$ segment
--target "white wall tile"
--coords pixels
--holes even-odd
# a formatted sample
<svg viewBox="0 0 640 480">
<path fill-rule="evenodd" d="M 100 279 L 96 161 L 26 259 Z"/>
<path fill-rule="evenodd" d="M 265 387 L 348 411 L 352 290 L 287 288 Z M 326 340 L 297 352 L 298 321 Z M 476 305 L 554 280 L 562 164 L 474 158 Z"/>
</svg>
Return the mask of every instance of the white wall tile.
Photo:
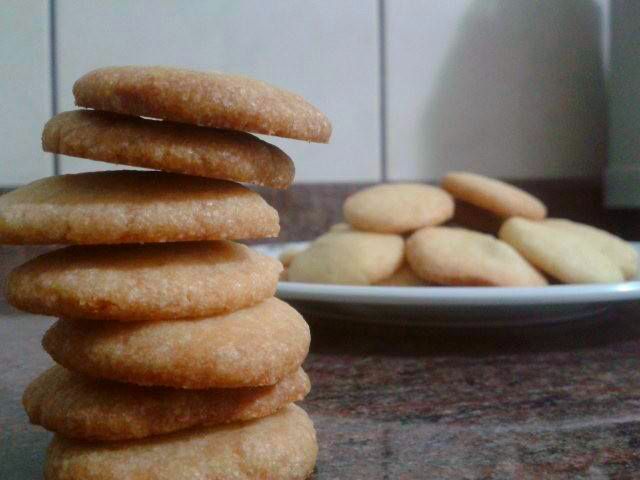
<svg viewBox="0 0 640 480">
<path fill-rule="evenodd" d="M 53 173 L 53 157 L 42 152 L 40 139 L 43 126 L 50 116 L 51 108 L 49 26 L 48 0 L 9 0 L 0 3 L 0 171 L 0 186 L 9 186 L 22 184 Z"/>
<path fill-rule="evenodd" d="M 601 173 L 605 152 L 606 113 L 602 57 L 608 1 L 576 0 L 386 0 L 387 142 L 389 176 L 393 179 L 425 178 L 434 180 L 453 168 L 509 178 L 527 178 L 582 176 L 597 176 Z"/>
<path fill-rule="evenodd" d="M 301 94 L 326 113 L 332 121 L 334 129 L 331 145 L 322 145 L 268 138 L 287 152 L 296 162 L 298 181 L 335 181 L 378 180 L 380 170 L 379 67 L 377 2 L 373 0 L 350 2 L 331 0 L 320 2 L 241 0 L 196 1 L 186 2 L 174 0 L 123 2 L 93 2 L 58 0 L 57 7 L 59 102 L 61 111 L 74 108 L 71 90 L 74 81 L 88 70 L 107 65 L 130 64 L 161 64 L 183 66 L 198 69 L 212 69 L 250 75 Z M 63 171 L 68 172 L 104 168 L 106 164 L 66 158 L 62 162 Z"/>
</svg>

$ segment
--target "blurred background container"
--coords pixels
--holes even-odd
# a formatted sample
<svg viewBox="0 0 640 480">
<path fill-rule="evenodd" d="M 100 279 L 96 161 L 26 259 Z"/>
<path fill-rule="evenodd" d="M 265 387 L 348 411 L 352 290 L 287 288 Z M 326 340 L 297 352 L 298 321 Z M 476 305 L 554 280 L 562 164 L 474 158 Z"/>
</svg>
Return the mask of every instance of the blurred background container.
<svg viewBox="0 0 640 480">
<path fill-rule="evenodd" d="M 640 207 L 640 132 L 640 2 L 636 0 L 613 0 L 611 7 L 612 40 L 611 57 L 611 71 L 608 88 L 609 96 L 609 160 L 606 177 L 606 205 L 612 207 Z"/>
<path fill-rule="evenodd" d="M 204 0 L 185 2 L 174 0 L 109 1 L 51 0 L 4 0 L 0 6 L 0 106 L 0 186 L 17 185 L 45 175 L 111 168 L 106 164 L 42 154 L 39 140 L 42 126 L 52 113 L 73 109 L 72 84 L 82 73 L 100 66 L 123 64 L 163 64 L 217 70 L 251 75 L 302 94 L 328 114 L 335 126 L 331 145 L 307 145 L 280 139 L 269 140 L 283 147 L 296 160 L 298 182 L 368 182 L 385 180 L 436 179 L 449 169 L 466 169 L 510 179 L 600 178 L 605 165 L 607 118 L 605 83 L 608 66 L 609 0 L 336 0 L 310 1 L 288 0 Z"/>
</svg>

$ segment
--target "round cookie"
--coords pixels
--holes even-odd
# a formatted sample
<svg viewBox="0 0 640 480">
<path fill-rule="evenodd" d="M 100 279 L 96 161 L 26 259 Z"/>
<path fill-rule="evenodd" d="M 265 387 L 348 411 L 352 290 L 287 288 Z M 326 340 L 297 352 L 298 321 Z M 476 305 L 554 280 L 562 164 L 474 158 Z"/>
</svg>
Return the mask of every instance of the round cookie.
<svg viewBox="0 0 640 480">
<path fill-rule="evenodd" d="M 243 245 L 228 241 L 213 241 L 109 246 L 72 246 L 39 256 L 18 267 L 9 275 L 6 292 L 8 301 L 17 308 L 33 313 L 70 318 L 127 321 L 148 321 L 204 317 L 237 310 L 257 303 L 274 295 L 282 265 L 276 260 L 258 253 Z"/>
<path fill-rule="evenodd" d="M 564 283 L 611 283 L 622 282 L 624 278 L 621 269 L 595 247 L 588 238 L 541 222 L 532 221 L 522 218 L 514 217 L 505 222 L 499 232 L 499 237 L 517 250 L 530 262 L 542 271 Z"/>
<path fill-rule="evenodd" d="M 0 244 L 98 244 L 163 242 L 274 237 L 279 233 L 279 221 L 277 211 L 271 207 L 256 193 L 238 184 L 230 182 L 155 171 L 106 171 L 44 178 L 0 197 Z"/>
<path fill-rule="evenodd" d="M 199 428 L 157 437 L 120 443 L 89 443 L 55 436 L 48 450 L 44 471 L 45 480 L 120 480 L 127 479 L 162 480 L 223 479 L 248 480 L 262 479 L 303 480 L 310 475 L 315 465 L 318 448 L 313 424 L 305 411 L 293 404 L 270 416 L 251 421 L 211 427 Z"/>
<path fill-rule="evenodd" d="M 395 233 L 400 234 L 410 232 L 426 226 L 438 225 L 450 219 L 454 212 L 454 202 L 450 195 L 440 188 L 421 184 L 383 184 L 360 190 L 347 198 L 343 206 L 343 215 L 347 222 L 353 227 L 359 230 L 382 233 Z"/>
<path fill-rule="evenodd" d="M 309 378 L 302 369 L 286 376 L 274 386 L 251 387 L 228 389 L 189 390 L 164 387 L 144 387 L 105 380 L 98 380 L 75 373 L 58 366 L 54 366 L 42 374 L 29 385 L 23 394 L 23 404 L 32 424 L 40 425 L 65 437 L 96 441 L 121 441 L 168 433 L 199 425 L 211 425 L 249 420 L 270 415 L 292 402 L 302 400 L 310 390 Z"/>
<path fill-rule="evenodd" d="M 156 118 L 197 125 L 224 129 L 245 131 L 324 143 L 329 141 L 332 128 L 328 118 L 316 108 L 298 95 L 257 80 L 242 76 L 158 66 L 122 66 L 102 68 L 89 72 L 74 83 L 73 90 L 76 105 L 80 106 L 130 115 Z"/>
<path fill-rule="evenodd" d="M 445 227 L 424 228 L 413 234 L 407 241 L 406 252 L 408 261 L 412 269 L 427 282 L 444 285 L 467 286 L 500 286 L 507 287 L 542 286 L 548 284 L 543 276 L 532 267 L 510 246 L 492 236 L 464 229 Z"/>
<path fill-rule="evenodd" d="M 293 162 L 282 150 L 247 133 L 225 130 L 219 130 L 163 121 L 158 121 L 92 110 L 78 110 L 58 114 L 46 123 L 42 136 L 43 150 L 55 153 L 125 165 L 142 167 L 205 177 L 236 181 L 283 189 L 288 187 L 294 179 L 295 171 Z"/>
<path fill-rule="evenodd" d="M 636 276 L 638 268 L 638 253 L 629 243 L 618 237 L 608 232 L 592 226 L 563 219 L 545 219 L 544 223 L 555 228 L 559 228 L 576 234 L 587 240 L 622 270 L 625 279 L 630 279 Z"/>
<path fill-rule="evenodd" d="M 547 213 L 546 207 L 539 199 L 520 189 L 504 182 L 484 176 L 466 172 L 449 172 L 442 181 L 442 187 L 457 199 L 486 210 L 502 218 L 517 216 L 538 220 L 545 218 Z"/>
<path fill-rule="evenodd" d="M 152 385 L 194 389 L 219 388 L 232 388 L 275 384 L 302 364 L 308 352 L 310 337 L 309 327 L 299 313 L 282 301 L 272 298 L 254 306 L 224 315 L 193 320 L 175 320 L 133 323 L 113 322 L 91 322 L 63 319 L 57 321 L 46 333 L 42 342 L 44 348 L 56 362 L 67 368 L 93 377 L 144 385 Z"/>
<path fill-rule="evenodd" d="M 311 243 L 308 248 L 296 255 L 288 268 L 287 279 L 293 282 L 299 282 L 352 285 L 369 285 L 377 282 L 393 274 L 403 262 L 404 254 L 404 240 L 399 235 L 349 231 L 342 232 L 330 232 L 321 236 Z"/>
<path fill-rule="evenodd" d="M 416 287 L 417 286 L 427 286 L 426 282 L 415 273 L 407 263 L 403 263 L 401 267 L 395 272 L 391 276 L 377 282 L 375 285 L 380 286 Z"/>
</svg>

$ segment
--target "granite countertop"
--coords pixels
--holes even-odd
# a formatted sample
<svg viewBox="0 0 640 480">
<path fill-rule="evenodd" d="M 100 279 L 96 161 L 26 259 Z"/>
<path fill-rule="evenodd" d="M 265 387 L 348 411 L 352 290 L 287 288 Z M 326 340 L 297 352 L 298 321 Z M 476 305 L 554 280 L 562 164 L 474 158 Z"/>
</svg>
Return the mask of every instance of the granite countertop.
<svg viewBox="0 0 640 480">
<path fill-rule="evenodd" d="M 481 479 L 640 478 L 640 325 L 637 321 L 640 308 L 628 308 L 611 313 L 585 328 L 571 326 L 524 331 L 503 336 L 410 328 L 367 327 L 361 324 L 330 326 L 321 317 L 308 319 L 312 327 L 312 349 L 305 366 L 313 382 L 313 391 L 303 405 L 315 421 L 320 443 L 320 454 L 314 479 Z M 0 305 L 0 478 L 6 480 L 39 479 L 50 433 L 29 424 L 20 404 L 21 393 L 28 382 L 52 362 L 40 347 L 40 338 L 52 319 L 22 314 L 4 304 Z"/>
</svg>

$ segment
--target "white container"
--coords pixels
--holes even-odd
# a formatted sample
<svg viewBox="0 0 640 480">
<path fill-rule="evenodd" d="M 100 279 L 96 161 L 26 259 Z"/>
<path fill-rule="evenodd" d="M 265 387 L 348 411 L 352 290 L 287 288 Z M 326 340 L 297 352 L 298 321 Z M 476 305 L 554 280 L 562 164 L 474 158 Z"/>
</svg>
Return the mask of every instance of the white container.
<svg viewBox="0 0 640 480">
<path fill-rule="evenodd" d="M 621 208 L 640 208 L 640 33 L 640 0 L 613 0 L 611 4 L 611 56 L 609 89 L 609 152 L 605 180 L 605 202 L 608 207 Z"/>
</svg>

